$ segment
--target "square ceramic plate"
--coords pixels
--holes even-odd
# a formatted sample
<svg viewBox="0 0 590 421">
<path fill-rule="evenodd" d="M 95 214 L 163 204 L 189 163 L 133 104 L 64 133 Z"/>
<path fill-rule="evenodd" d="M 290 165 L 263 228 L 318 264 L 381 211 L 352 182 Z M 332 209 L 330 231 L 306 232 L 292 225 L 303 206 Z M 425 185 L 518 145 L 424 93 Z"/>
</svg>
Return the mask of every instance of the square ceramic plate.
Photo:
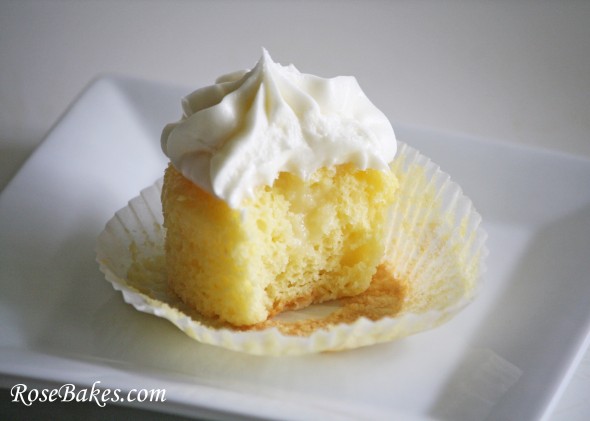
<svg viewBox="0 0 590 421">
<path fill-rule="evenodd" d="M 74 383 L 88 387 L 98 380 L 104 388 L 166 388 L 168 401 L 159 405 L 158 410 L 197 416 L 302 419 L 390 419 L 399 414 L 405 419 L 537 419 L 549 414 L 587 346 L 590 323 L 590 162 L 571 157 L 405 127 L 396 127 L 399 138 L 429 156 L 458 182 L 483 216 L 490 251 L 482 294 L 463 312 L 442 327 L 391 343 L 349 351 L 300 357 L 270 358 L 245 355 L 196 343 L 165 320 L 135 311 L 104 279 L 95 261 L 95 239 L 116 210 L 161 176 L 166 163 L 158 142 L 162 125 L 180 117 L 179 100 L 189 89 L 129 79 L 103 78 L 94 82 L 76 101 L 0 196 L 0 374 L 55 384 Z"/>
</svg>

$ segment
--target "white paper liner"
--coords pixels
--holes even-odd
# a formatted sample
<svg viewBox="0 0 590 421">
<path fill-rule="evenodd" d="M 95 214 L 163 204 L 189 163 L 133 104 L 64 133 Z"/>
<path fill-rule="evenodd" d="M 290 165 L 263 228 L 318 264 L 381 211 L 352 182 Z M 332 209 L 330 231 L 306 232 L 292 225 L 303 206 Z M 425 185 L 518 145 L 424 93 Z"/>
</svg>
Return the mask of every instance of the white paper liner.
<svg viewBox="0 0 590 421">
<path fill-rule="evenodd" d="M 144 190 L 109 221 L 97 241 L 97 259 L 100 269 L 115 289 L 121 291 L 125 301 L 140 311 L 166 318 L 189 336 L 200 342 L 257 355 L 297 355 L 354 348 L 389 341 L 435 327 L 449 319 L 470 302 L 478 291 L 488 252 L 485 246 L 486 234 L 480 226 L 481 218 L 470 201 L 456 184 L 431 161 L 414 149 L 400 142 L 397 155 L 391 167 L 399 179 L 400 185 L 393 214 L 392 230 L 385 264 L 406 290 L 396 316 L 374 320 L 361 316 L 352 322 L 322 326 L 303 336 L 283 333 L 276 327 L 268 327 L 261 330 L 237 330 L 204 318 L 181 302 L 167 287 L 163 256 L 164 232 L 160 197 L 162 181 Z M 288 319 L 317 320 L 341 305 L 337 301 L 313 305 L 305 309 L 284 313 L 276 317 L 278 323 L 288 323 Z"/>
</svg>

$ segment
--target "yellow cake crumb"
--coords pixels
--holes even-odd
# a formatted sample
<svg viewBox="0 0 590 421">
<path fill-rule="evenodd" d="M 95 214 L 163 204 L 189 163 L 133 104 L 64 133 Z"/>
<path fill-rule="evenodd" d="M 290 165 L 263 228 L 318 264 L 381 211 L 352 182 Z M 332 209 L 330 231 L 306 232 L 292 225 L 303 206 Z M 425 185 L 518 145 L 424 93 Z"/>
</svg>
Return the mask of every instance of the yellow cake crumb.
<svg viewBox="0 0 590 421">
<path fill-rule="evenodd" d="M 185 302 L 207 317 L 215 317 L 237 326 L 247 326 L 263 322 L 280 311 L 304 307 L 310 304 L 360 294 L 369 287 L 371 280 L 383 258 L 390 216 L 389 210 L 395 198 L 397 179 L 392 172 L 368 169 L 362 171 L 349 164 L 319 169 L 306 182 L 291 173 L 281 173 L 273 185 L 258 188 L 252 198 L 246 199 L 239 209 L 232 209 L 223 201 L 206 192 L 184 177 L 171 164 L 166 170 L 162 194 L 162 201 L 166 234 L 165 247 L 168 282 L 173 291 Z"/>
</svg>

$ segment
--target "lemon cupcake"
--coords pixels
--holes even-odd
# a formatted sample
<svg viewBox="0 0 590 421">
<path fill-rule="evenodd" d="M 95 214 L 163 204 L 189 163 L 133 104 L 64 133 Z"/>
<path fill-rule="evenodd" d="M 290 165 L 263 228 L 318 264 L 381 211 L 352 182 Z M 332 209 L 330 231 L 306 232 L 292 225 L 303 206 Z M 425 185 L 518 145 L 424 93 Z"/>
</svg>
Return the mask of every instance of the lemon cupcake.
<svg viewBox="0 0 590 421">
<path fill-rule="evenodd" d="M 266 51 L 253 69 L 221 77 L 214 85 L 195 91 L 182 100 L 184 114 L 178 122 L 166 126 L 162 134 L 162 148 L 171 161 L 162 180 L 143 190 L 112 218 L 98 238 L 97 261 L 106 278 L 135 309 L 165 318 L 199 342 L 257 355 L 297 355 L 354 348 L 389 341 L 439 326 L 469 304 L 479 291 L 488 253 L 480 216 L 457 184 L 432 161 L 407 144 L 397 141 L 388 119 L 366 98 L 353 77 L 320 78 L 274 63 Z"/>
<path fill-rule="evenodd" d="M 181 120 L 166 127 L 162 135 L 162 148 L 171 161 L 164 179 L 162 198 L 166 243 L 166 262 L 169 285 L 180 298 L 202 314 L 240 326 L 255 325 L 284 310 L 301 308 L 314 303 L 357 295 L 366 290 L 384 257 L 397 181 L 389 166 L 396 153 L 396 139 L 390 122 L 366 97 L 353 77 L 320 78 L 274 62 L 264 50 L 261 59 L 252 70 L 235 73 L 219 78 L 214 85 L 195 91 L 183 100 L 184 113 Z"/>
</svg>

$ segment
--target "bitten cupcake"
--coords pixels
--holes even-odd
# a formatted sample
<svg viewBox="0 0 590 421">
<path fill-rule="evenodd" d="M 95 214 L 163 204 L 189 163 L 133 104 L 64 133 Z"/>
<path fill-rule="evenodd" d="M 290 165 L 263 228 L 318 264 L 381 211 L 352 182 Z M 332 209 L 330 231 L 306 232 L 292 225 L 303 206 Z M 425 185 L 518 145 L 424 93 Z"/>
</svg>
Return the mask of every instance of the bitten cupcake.
<svg viewBox="0 0 590 421">
<path fill-rule="evenodd" d="M 162 133 L 162 148 L 171 161 L 164 179 L 162 198 L 168 283 L 178 297 L 204 315 L 240 326 L 257 324 L 284 310 L 302 308 L 311 304 L 357 295 L 367 290 L 385 254 L 397 181 L 389 166 L 395 156 L 397 143 L 390 121 L 369 100 L 353 77 L 322 78 L 300 72 L 293 66 L 283 66 L 273 61 L 266 50 L 253 69 L 220 77 L 215 84 L 190 93 L 182 102 L 184 113 L 180 121 L 167 126 Z"/>
<path fill-rule="evenodd" d="M 320 78 L 274 62 L 265 50 L 255 68 L 220 77 L 215 84 L 192 92 L 182 102 L 184 113 L 180 120 L 163 128 L 162 147 L 170 161 L 163 179 L 144 190 L 108 222 L 97 243 L 97 261 L 106 278 L 134 308 L 166 319 L 199 342 L 257 355 L 297 355 L 354 348 L 397 339 L 438 326 L 469 304 L 479 291 L 488 253 L 480 216 L 457 184 L 432 161 L 397 138 L 387 118 L 368 100 L 353 77 Z"/>
</svg>

